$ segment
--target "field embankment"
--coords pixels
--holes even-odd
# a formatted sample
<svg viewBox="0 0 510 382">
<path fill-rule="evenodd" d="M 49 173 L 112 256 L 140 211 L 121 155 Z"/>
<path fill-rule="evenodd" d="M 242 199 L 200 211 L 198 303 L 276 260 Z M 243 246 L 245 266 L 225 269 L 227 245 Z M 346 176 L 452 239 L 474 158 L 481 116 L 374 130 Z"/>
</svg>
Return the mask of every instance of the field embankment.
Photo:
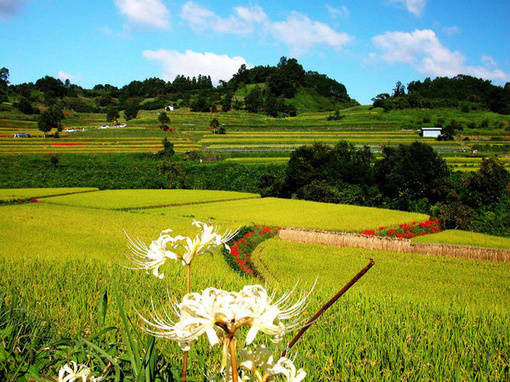
<svg viewBox="0 0 510 382">
<path fill-rule="evenodd" d="M 361 235 L 359 234 L 317 231 L 298 229 L 286 228 L 279 231 L 279 238 L 285 241 L 355 248 L 361 248 L 373 250 L 381 250 L 397 252 L 418 253 L 427 255 L 453 257 L 460 257 L 481 260 L 488 260 L 506 262 L 510 261 L 510 245 L 507 245 L 506 249 L 488 248 L 482 248 L 473 246 L 438 243 L 434 237 L 437 233 L 430 236 L 424 236 L 426 239 L 416 243 L 406 239 L 401 239 L 386 237 L 378 237 Z M 500 238 L 500 242 L 504 242 L 505 238 Z M 481 236 L 490 236 L 488 235 L 477 234 Z"/>
</svg>

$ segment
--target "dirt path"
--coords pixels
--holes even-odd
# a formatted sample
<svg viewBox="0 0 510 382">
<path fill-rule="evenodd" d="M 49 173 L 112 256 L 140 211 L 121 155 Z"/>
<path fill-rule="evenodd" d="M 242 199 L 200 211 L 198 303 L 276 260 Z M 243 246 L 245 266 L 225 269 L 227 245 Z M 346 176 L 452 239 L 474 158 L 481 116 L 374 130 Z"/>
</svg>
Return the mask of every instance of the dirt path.
<svg viewBox="0 0 510 382">
<path fill-rule="evenodd" d="M 407 239 L 399 239 L 395 238 L 366 236 L 361 234 L 321 231 L 316 231 L 291 228 L 284 228 L 279 231 L 279 239 L 286 241 L 319 244 L 346 247 L 362 248 L 366 249 L 416 253 L 437 256 L 460 257 L 473 259 L 505 262 L 510 261 L 510 250 L 473 247 L 444 244 L 439 244 L 429 243 L 425 244 L 419 243 L 414 243 Z"/>
</svg>

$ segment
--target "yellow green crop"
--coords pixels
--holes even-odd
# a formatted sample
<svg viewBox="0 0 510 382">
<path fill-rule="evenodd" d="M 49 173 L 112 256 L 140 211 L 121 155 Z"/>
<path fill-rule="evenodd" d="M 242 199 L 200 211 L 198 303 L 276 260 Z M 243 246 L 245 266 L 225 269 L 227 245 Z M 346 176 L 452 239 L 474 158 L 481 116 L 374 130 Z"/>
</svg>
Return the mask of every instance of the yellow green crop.
<svg viewBox="0 0 510 382">
<path fill-rule="evenodd" d="M 460 245 L 489 248 L 510 249 L 510 238 L 501 237 L 485 234 L 459 230 L 446 230 L 433 235 L 427 235 L 414 238 L 411 241 L 418 243 L 432 243 L 445 244 Z"/>
<path fill-rule="evenodd" d="M 0 201 L 8 201 L 16 199 L 27 199 L 45 197 L 55 195 L 60 195 L 99 190 L 96 188 L 78 187 L 72 188 L 67 188 L 29 188 L 7 189 L 0 189 Z"/>
<path fill-rule="evenodd" d="M 232 224 L 262 224 L 283 227 L 294 227 L 323 230 L 357 232 L 382 226 L 392 226 L 415 221 L 422 221 L 428 219 L 428 215 L 376 208 L 314 202 L 298 200 L 271 198 L 262 198 L 186 206 L 163 209 L 138 211 L 144 214 L 160 214 L 168 216 L 191 216 L 199 219 L 209 219 L 213 221 L 228 222 Z"/>
<path fill-rule="evenodd" d="M 45 202 L 56 204 L 94 208 L 117 209 L 160 207 L 191 204 L 196 203 L 203 203 L 242 199 L 259 198 L 258 194 L 227 191 L 205 190 L 139 190 L 106 190 L 94 192 L 89 194 L 69 195 L 47 199 Z"/>
</svg>

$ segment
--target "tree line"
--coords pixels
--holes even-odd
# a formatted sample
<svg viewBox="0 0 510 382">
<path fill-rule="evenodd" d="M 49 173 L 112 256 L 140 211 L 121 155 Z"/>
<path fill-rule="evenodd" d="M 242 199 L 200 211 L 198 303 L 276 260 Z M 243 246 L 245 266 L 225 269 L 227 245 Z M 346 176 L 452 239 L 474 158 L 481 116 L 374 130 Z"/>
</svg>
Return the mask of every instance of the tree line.
<svg viewBox="0 0 510 382">
<path fill-rule="evenodd" d="M 334 147 L 318 143 L 298 148 L 291 155 L 284 177 L 261 176 L 260 191 L 263 195 L 303 199 L 323 202 L 351 204 L 420 212 L 432 215 L 439 218 L 444 228 L 454 228 L 472 230 L 506 236 L 510 236 L 510 174 L 496 158 L 483 160 L 478 171 L 471 173 L 452 173 L 444 160 L 429 145 L 418 142 L 394 147 L 383 147 L 382 158 L 377 159 L 368 147 L 358 148 L 345 141 L 340 141 Z"/>
<path fill-rule="evenodd" d="M 423 81 L 412 81 L 407 86 L 407 93 L 405 87 L 399 80 L 391 93 L 381 93 L 372 99 L 373 107 L 380 107 L 385 110 L 417 108 L 460 107 L 465 113 L 475 109 L 488 110 L 501 114 L 510 114 L 510 83 L 508 82 L 502 87 L 493 85 L 490 81 L 460 74 L 452 78 L 444 77 L 438 77 L 433 80 L 427 78 Z"/>
</svg>

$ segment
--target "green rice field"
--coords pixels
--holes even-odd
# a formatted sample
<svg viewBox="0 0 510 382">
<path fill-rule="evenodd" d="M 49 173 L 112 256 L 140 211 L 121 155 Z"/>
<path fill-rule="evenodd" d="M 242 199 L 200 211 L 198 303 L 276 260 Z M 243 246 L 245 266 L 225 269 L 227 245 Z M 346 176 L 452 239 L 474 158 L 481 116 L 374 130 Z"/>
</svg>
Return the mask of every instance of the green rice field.
<svg viewBox="0 0 510 382">
<path fill-rule="evenodd" d="M 257 194 L 225 191 L 199 190 L 145 190 L 106 190 L 80 195 L 74 194 L 46 199 L 45 202 L 56 204 L 91 208 L 114 209 L 120 209 L 143 208 L 171 206 L 215 202 L 230 200 L 248 199 L 261 197 Z"/>
<path fill-rule="evenodd" d="M 7 189 L 0 189 L 0 201 L 9 201 L 17 199 L 24 199 L 39 198 L 60 195 L 79 193 L 99 190 L 97 188 L 79 187 L 74 188 L 29 188 Z"/>
<path fill-rule="evenodd" d="M 170 216 L 192 217 L 198 219 L 225 222 L 232 226 L 259 224 L 281 227 L 294 227 L 334 231 L 357 232 L 382 226 L 392 226 L 415 221 L 423 221 L 429 218 L 423 214 L 366 207 L 295 200 L 289 199 L 267 198 L 240 200 L 216 203 L 174 207 L 162 209 L 152 209 L 136 211 L 141 214 Z"/>
<path fill-rule="evenodd" d="M 501 237 L 485 234 L 471 232 L 459 230 L 446 230 L 436 234 L 417 237 L 412 239 L 413 242 L 420 243 L 435 243 L 442 244 L 461 245 L 477 247 L 503 249 L 510 249 L 510 238 Z"/>
<path fill-rule="evenodd" d="M 225 135 L 211 134 L 209 124 L 213 116 L 209 113 L 193 113 L 186 109 L 179 109 L 170 113 L 172 133 L 165 133 L 158 128 L 158 111 L 141 111 L 136 119 L 127 121 L 128 127 L 116 129 L 97 129 L 105 123 L 104 114 L 65 112 L 64 129 L 75 129 L 79 131 L 68 133 L 62 133 L 59 139 L 44 138 L 33 119 L 27 121 L 27 116 L 10 112 L 3 117 L 0 111 L 0 155 L 20 154 L 99 153 L 154 153 L 162 149 L 161 139 L 166 136 L 173 144 L 176 152 L 184 152 L 197 150 L 230 153 L 244 152 L 265 153 L 277 150 L 289 152 L 302 145 L 318 142 L 333 144 L 341 140 L 346 140 L 358 146 L 368 145 L 374 152 L 380 152 L 383 145 L 407 144 L 418 141 L 430 144 L 442 155 L 449 157 L 448 161 L 456 170 L 471 171 L 477 167 L 470 160 L 473 146 L 489 144 L 493 146 L 510 144 L 510 136 L 506 130 L 498 128 L 467 130 L 454 141 L 439 141 L 418 136 L 419 126 L 434 126 L 435 120 L 442 119 L 446 122 L 453 119 L 465 124 L 473 122 L 478 124 L 487 119 L 492 126 L 497 123 L 510 124 L 510 118 L 479 110 L 461 114 L 452 109 L 394 111 L 386 113 L 379 109 L 371 109 L 367 106 L 358 106 L 342 110 L 343 119 L 339 121 L 327 121 L 328 112 L 304 112 L 295 117 L 281 118 L 272 118 L 265 115 L 234 111 L 214 115 L 227 130 Z M 29 133 L 32 138 L 12 138 L 15 133 Z M 508 153 L 502 152 L 499 159 L 509 162 Z M 262 161 L 254 158 L 252 162 Z M 431 120 L 424 124 L 422 120 Z M 272 161 L 283 161 L 279 158 Z"/>
<path fill-rule="evenodd" d="M 507 323 L 510 318 L 510 264 L 462 259 L 283 242 L 274 237 L 258 246 L 252 258 L 265 277 L 267 286 L 279 295 L 299 281 L 296 293 L 307 290 L 318 280 L 305 315 L 312 314 L 373 258 L 376 265 L 312 326 L 295 348 L 295 365 L 306 369 L 309 381 L 370 380 L 509 380 L 510 336 Z M 47 203 L 48 199 L 36 204 L 13 204 L 0 206 L 0 290 L 16 292 L 32 316 L 47 320 L 63 335 L 89 335 L 97 329 L 98 300 L 106 288 L 111 290 L 113 280 L 120 288 L 128 315 L 134 318 L 134 309 L 147 314 L 152 296 L 157 305 L 169 297 L 179 299 L 184 288 L 185 278 L 181 263 L 169 263 L 162 267 L 165 276 L 162 281 L 142 272 L 124 268 L 128 263 L 124 256 L 128 249 L 124 232 L 147 243 L 156 238 L 163 229 L 172 228 L 175 234 L 192 235 L 197 232 L 191 224 L 194 218 L 207 218 L 223 228 L 235 228 L 240 223 L 271 224 L 270 217 L 280 226 L 304 227 L 311 224 L 323 229 L 389 225 L 381 220 L 405 221 L 412 216 L 397 211 L 341 206 L 292 200 L 284 201 L 272 198 L 255 199 L 144 210 L 120 211 L 112 196 L 110 205 L 103 204 L 101 211 L 76 205 L 70 206 Z M 197 291 L 210 286 L 233 290 L 257 281 L 240 275 L 229 267 L 220 253 L 198 257 L 192 268 L 192 289 Z M 190 377 L 202 377 L 217 369 L 221 351 L 219 347 L 211 349 L 203 337 L 190 351 Z M 174 343 L 158 340 L 158 346 L 169 361 L 178 364 L 182 353 Z M 112 303 L 107 312 L 106 325 L 119 325 L 118 308 Z M 92 197 L 98 191 L 75 196 Z M 264 343 L 263 335 L 259 334 L 255 342 Z M 190 193 L 187 200 L 203 198 Z M 141 190 L 140 199 L 149 197 Z"/>
</svg>

